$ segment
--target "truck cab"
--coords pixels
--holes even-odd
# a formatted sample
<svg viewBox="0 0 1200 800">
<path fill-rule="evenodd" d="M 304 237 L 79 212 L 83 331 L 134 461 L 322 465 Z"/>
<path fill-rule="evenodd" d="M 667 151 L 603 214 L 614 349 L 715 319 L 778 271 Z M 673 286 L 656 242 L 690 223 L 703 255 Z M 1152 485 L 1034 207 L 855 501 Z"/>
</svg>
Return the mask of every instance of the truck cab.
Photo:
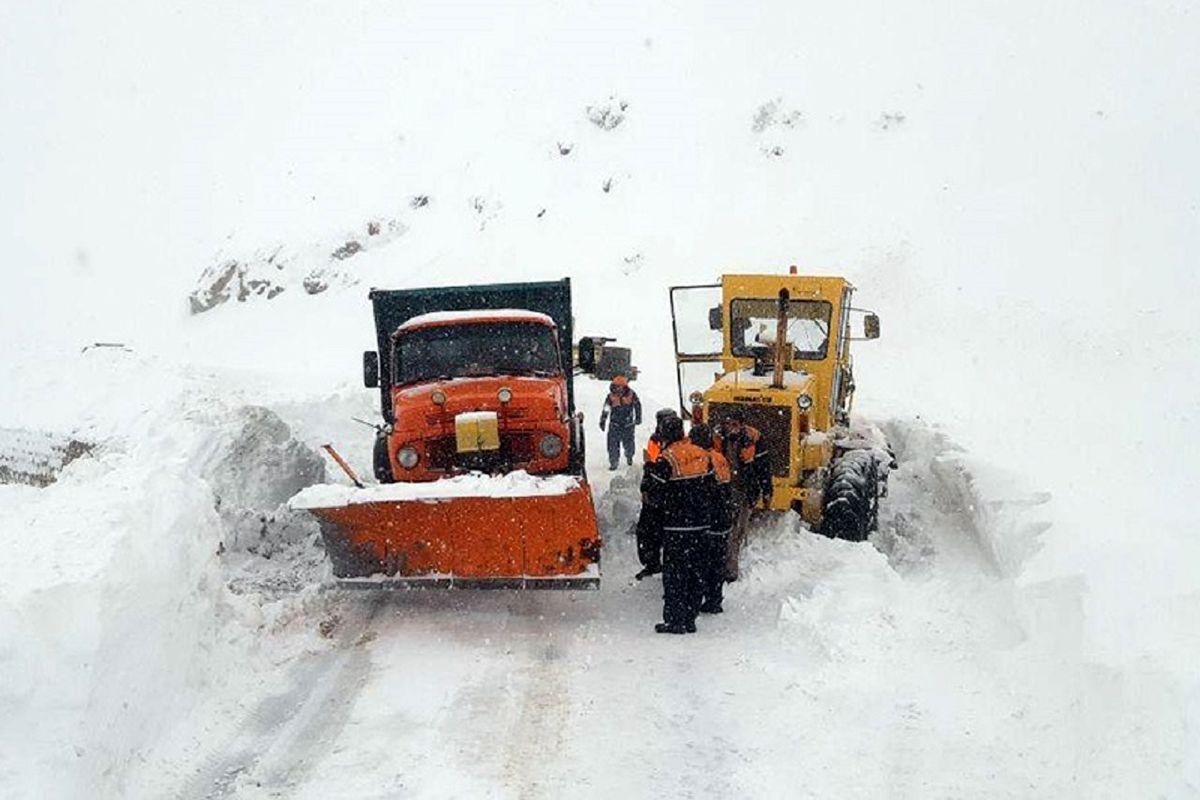
<svg viewBox="0 0 1200 800">
<path fill-rule="evenodd" d="M 522 469 L 533 474 L 564 472 L 568 466 L 570 431 L 566 383 L 553 320 L 545 314 L 519 309 L 491 311 L 434 312 L 408 320 L 393 333 L 391 352 L 393 383 L 391 392 L 393 423 L 387 446 L 390 474 L 399 481 L 428 481 L 472 470 L 499 473 Z"/>
<path fill-rule="evenodd" d="M 365 384 L 380 388 L 384 422 L 375 445 L 375 474 L 381 482 L 426 482 L 474 471 L 499 475 L 522 469 L 531 474 L 582 473 L 582 424 L 573 411 L 569 285 L 557 283 L 372 292 L 381 349 L 363 354 Z"/>
</svg>

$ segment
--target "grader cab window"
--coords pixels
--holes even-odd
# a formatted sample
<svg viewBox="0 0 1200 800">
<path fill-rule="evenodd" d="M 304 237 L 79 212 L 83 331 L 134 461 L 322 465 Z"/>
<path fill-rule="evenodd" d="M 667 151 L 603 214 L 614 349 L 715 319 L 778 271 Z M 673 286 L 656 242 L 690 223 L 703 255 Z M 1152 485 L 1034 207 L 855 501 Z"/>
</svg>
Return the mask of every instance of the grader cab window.
<svg viewBox="0 0 1200 800">
<path fill-rule="evenodd" d="M 732 354 L 739 356 L 753 356 L 756 349 L 769 348 L 774 345 L 778 328 L 779 301 L 774 299 L 756 298 L 736 298 L 731 303 L 730 335 Z M 825 358 L 828 350 L 832 306 L 828 301 L 792 300 L 787 303 L 786 340 L 794 349 L 795 358 L 802 360 L 820 360 Z"/>
<path fill-rule="evenodd" d="M 677 354 L 681 356 L 719 358 L 723 349 L 723 334 L 721 325 L 712 326 L 714 309 L 719 323 L 722 298 L 721 285 L 709 285 L 673 287 L 671 291 L 672 320 Z"/>
</svg>

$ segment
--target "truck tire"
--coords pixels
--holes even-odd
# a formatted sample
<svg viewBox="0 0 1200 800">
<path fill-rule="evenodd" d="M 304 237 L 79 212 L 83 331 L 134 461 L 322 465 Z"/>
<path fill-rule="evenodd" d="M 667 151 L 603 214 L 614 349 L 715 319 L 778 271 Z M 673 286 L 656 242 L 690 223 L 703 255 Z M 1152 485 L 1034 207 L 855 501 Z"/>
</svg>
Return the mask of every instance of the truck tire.
<svg viewBox="0 0 1200 800">
<path fill-rule="evenodd" d="M 586 478 L 584 433 L 582 422 L 576 417 L 571 420 L 570 433 L 568 473 Z"/>
<path fill-rule="evenodd" d="M 375 440 L 373 454 L 373 466 L 376 479 L 380 484 L 388 484 L 396 482 L 392 472 L 387 443 L 387 437 L 383 435 L 378 435 Z"/>
<path fill-rule="evenodd" d="M 821 532 L 827 536 L 852 541 L 865 541 L 870 532 L 877 527 L 878 504 L 878 466 L 872 452 L 852 449 L 831 464 L 824 490 L 822 502 L 823 507 Z"/>
</svg>

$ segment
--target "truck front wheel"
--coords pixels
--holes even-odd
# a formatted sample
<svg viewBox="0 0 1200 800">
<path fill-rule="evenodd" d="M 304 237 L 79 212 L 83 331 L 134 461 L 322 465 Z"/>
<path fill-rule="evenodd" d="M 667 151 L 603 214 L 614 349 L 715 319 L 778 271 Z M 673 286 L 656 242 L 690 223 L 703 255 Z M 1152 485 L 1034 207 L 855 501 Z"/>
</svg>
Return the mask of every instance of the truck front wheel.
<svg viewBox="0 0 1200 800">
<path fill-rule="evenodd" d="M 388 449 L 387 435 L 379 435 L 375 438 L 373 457 L 374 474 L 379 483 L 386 484 L 395 482 L 391 466 Z"/>
<path fill-rule="evenodd" d="M 585 462 L 585 447 L 583 426 L 581 418 L 577 415 L 571 419 L 570 432 L 568 472 L 573 475 L 584 476 L 586 471 Z"/>
</svg>

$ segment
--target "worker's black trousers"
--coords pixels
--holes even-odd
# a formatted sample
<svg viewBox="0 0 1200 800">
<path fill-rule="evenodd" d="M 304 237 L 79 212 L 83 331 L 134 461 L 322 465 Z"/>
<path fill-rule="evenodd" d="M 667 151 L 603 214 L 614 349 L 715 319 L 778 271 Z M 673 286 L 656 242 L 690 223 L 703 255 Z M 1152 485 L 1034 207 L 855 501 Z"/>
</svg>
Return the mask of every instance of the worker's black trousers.
<svg viewBox="0 0 1200 800">
<path fill-rule="evenodd" d="M 723 588 L 725 582 L 729 532 L 719 533 L 707 532 L 700 535 L 700 607 L 705 608 L 719 607 L 723 601 Z"/>
<path fill-rule="evenodd" d="M 701 555 L 702 537 L 707 536 L 704 529 L 690 529 L 684 530 L 667 528 L 663 530 L 663 577 L 664 599 L 663 621 L 669 625 L 689 625 L 694 624 L 698 611 L 701 589 Z"/>
<path fill-rule="evenodd" d="M 661 569 L 662 563 L 662 543 L 661 514 L 657 508 L 643 503 L 640 511 L 636 529 L 637 549 L 639 560 L 642 566 L 657 571 Z"/>
<path fill-rule="evenodd" d="M 610 467 L 615 468 L 619 463 L 622 448 L 624 449 L 627 462 L 632 462 L 635 451 L 635 429 L 634 425 L 622 426 L 610 424 L 607 436 L 607 445 Z"/>
</svg>

